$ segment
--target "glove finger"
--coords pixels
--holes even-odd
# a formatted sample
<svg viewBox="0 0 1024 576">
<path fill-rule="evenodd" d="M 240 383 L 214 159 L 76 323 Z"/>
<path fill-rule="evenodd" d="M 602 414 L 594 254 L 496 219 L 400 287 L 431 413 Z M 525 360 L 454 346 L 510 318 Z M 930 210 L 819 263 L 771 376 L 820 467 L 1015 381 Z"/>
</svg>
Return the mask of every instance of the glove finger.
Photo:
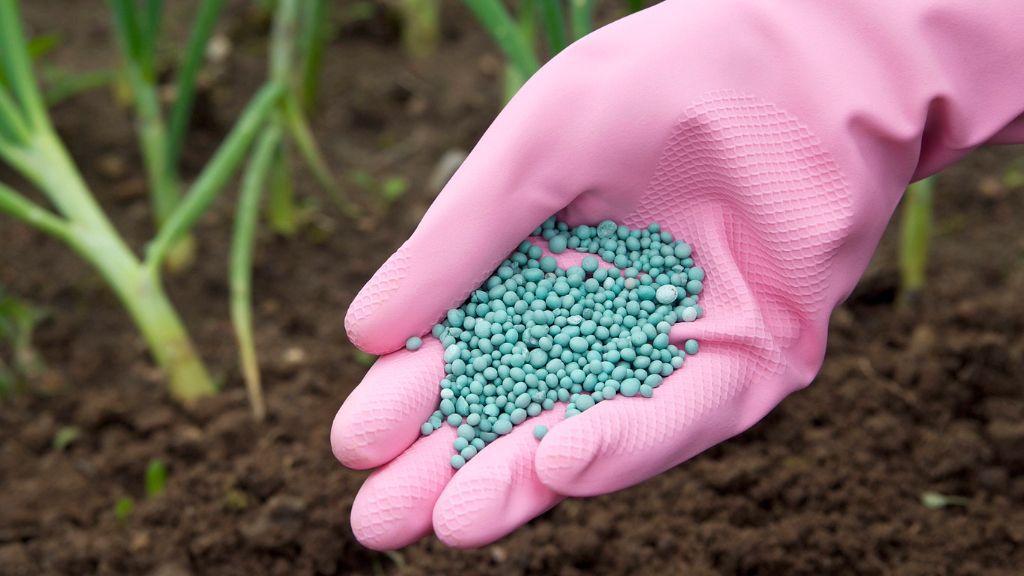
<svg viewBox="0 0 1024 576">
<path fill-rule="evenodd" d="M 765 323 L 762 305 L 738 268 L 725 225 L 712 218 L 710 227 L 694 221 L 680 227 L 699 249 L 698 263 L 715 272 L 700 297 L 706 314 L 697 321 L 675 324 L 670 339 L 679 346 L 684 339 L 695 338 L 701 343 L 699 353 L 688 357 L 681 369 L 668 376 L 650 398 L 620 396 L 597 405 L 553 429 L 537 449 L 536 468 L 540 480 L 557 492 L 573 496 L 589 496 L 622 489 L 662 472 L 755 424 L 792 390 L 794 382 L 809 382 L 816 368 L 809 365 L 783 365 L 780 347 Z"/>
<path fill-rule="evenodd" d="M 479 547 L 498 540 L 561 501 L 563 497 L 541 483 L 534 470 L 534 458 L 539 442 L 532 434 L 536 425 L 554 426 L 564 419 L 565 404 L 557 404 L 553 410 L 545 412 L 519 425 L 509 434 L 493 442 L 464 465 L 444 489 L 433 511 L 433 525 L 438 538 L 450 546 L 461 548 Z"/>
<path fill-rule="evenodd" d="M 537 449 L 536 470 L 541 481 L 555 491 L 570 496 L 590 496 L 614 491 L 633 485 L 683 462 L 712 446 L 745 430 L 766 415 L 788 392 L 782 387 L 763 382 L 753 382 L 755 361 L 736 351 L 736 344 L 724 342 L 714 345 L 708 341 L 697 355 L 688 358 L 682 368 L 668 377 L 656 390 L 652 398 L 617 396 L 563 422 L 546 436 Z"/>
<path fill-rule="evenodd" d="M 456 436 L 454 429 L 444 426 L 432 434 L 417 441 L 399 456 L 370 475 L 362 486 L 353 502 L 351 513 L 351 526 L 354 534 L 362 545 L 375 550 L 391 550 L 406 546 L 429 534 L 432 528 L 432 511 L 440 494 L 455 472 L 449 463 L 453 451 L 452 444 Z"/>
<path fill-rule="evenodd" d="M 429 337 L 424 339 L 422 348 L 414 353 L 401 350 L 381 357 L 368 372 L 361 383 L 349 396 L 337 414 L 332 429 L 332 447 L 337 458 L 349 468 L 367 469 L 379 466 L 391 460 L 412 443 L 420 435 L 420 426 L 437 407 L 440 380 L 444 377 L 443 349 L 437 339 Z M 586 254 L 569 250 L 555 256 L 548 249 L 545 241 L 534 239 L 545 255 L 553 255 L 561 268 L 579 266 Z M 601 267 L 611 267 L 606 262 L 600 261 Z"/>
<path fill-rule="evenodd" d="M 402 350 L 383 356 L 377 360 L 340 408 L 334 420 L 331 433 L 332 451 L 342 464 L 353 469 L 370 469 L 389 462 L 412 444 L 421 434 L 420 427 L 437 407 L 439 384 L 444 375 L 443 349 L 436 338 L 425 338 L 421 349 L 414 352 Z"/>
</svg>

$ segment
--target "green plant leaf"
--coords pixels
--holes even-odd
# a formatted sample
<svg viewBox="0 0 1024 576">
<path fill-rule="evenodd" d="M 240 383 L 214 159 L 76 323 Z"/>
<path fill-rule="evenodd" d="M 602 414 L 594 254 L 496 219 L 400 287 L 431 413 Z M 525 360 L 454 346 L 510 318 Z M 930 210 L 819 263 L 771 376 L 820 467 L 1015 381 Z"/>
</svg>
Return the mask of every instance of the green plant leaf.
<svg viewBox="0 0 1024 576">
<path fill-rule="evenodd" d="M 540 65 L 533 48 L 500 0 L 464 0 L 465 4 L 473 11 L 477 18 L 499 46 L 506 57 L 518 71 L 522 78 L 528 78 L 539 69 Z M 555 0 L 546 0 L 553 3 Z"/>
<path fill-rule="evenodd" d="M 118 499 L 114 507 L 114 516 L 119 523 L 124 524 L 129 520 L 133 512 L 134 512 L 135 504 L 133 499 L 129 497 L 123 497 Z"/>
<path fill-rule="evenodd" d="M 402 197 L 408 191 L 408 183 L 403 177 L 390 177 L 383 182 L 380 191 L 381 195 L 387 203 L 391 203 Z"/>
<path fill-rule="evenodd" d="M 239 357 L 253 414 L 257 421 L 261 421 L 266 417 L 258 362 L 253 333 L 251 295 L 252 259 L 260 201 L 276 152 L 280 150 L 281 133 L 277 124 L 271 121 L 261 134 L 244 174 L 237 208 L 231 248 L 229 272 L 231 291 L 231 316 L 239 348 Z"/>
<path fill-rule="evenodd" d="M 206 47 L 213 32 L 215 25 L 223 6 L 224 0 L 203 0 L 193 25 L 183 61 L 177 72 L 177 96 L 171 111 L 169 125 L 169 139 L 167 147 L 168 165 L 176 169 L 178 166 L 196 93 L 196 81 L 203 62 Z"/>
<path fill-rule="evenodd" d="M 50 53 L 59 46 L 62 40 L 60 35 L 56 33 L 48 33 L 31 38 L 28 42 L 27 47 L 29 55 L 33 60 L 37 60 L 45 56 Z"/>
<path fill-rule="evenodd" d="M 376 362 L 377 356 L 364 352 L 360 350 L 355 350 L 354 355 L 355 361 L 360 364 L 364 366 L 371 366 Z"/>
<path fill-rule="evenodd" d="M 54 451 L 60 452 L 65 450 L 79 438 L 81 434 L 81 429 L 75 426 L 62 426 L 56 433 L 52 441 L 52 447 Z"/>
<path fill-rule="evenodd" d="M 152 459 L 147 466 L 145 473 L 145 492 L 148 499 L 156 498 L 164 494 L 166 490 L 168 473 L 165 465 L 161 459 Z"/>
<path fill-rule="evenodd" d="M 921 493 L 920 500 L 923 506 L 930 509 L 940 509 L 951 506 L 965 506 L 969 504 L 969 499 L 961 496 L 951 496 L 932 491 L 926 491 Z"/>
<path fill-rule="evenodd" d="M 279 83 L 268 83 L 253 97 L 230 133 L 201 173 L 182 202 L 177 206 L 148 248 L 146 264 L 151 270 L 156 271 L 173 245 L 188 232 L 222 191 L 243 160 L 247 151 L 285 90 Z"/>
<path fill-rule="evenodd" d="M 65 100 L 85 92 L 107 87 L 112 87 L 119 81 L 120 75 L 119 71 L 112 69 L 105 69 L 76 73 L 71 72 L 58 67 L 51 66 L 43 69 L 42 75 L 45 85 L 44 96 L 47 106 L 51 107 Z"/>
</svg>

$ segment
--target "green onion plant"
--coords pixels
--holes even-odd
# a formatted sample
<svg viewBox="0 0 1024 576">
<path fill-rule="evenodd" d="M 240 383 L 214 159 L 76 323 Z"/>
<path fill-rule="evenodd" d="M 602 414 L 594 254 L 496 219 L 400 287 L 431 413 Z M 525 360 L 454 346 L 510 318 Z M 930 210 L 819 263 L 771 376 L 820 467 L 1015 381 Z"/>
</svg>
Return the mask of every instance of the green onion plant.
<svg viewBox="0 0 1024 576">
<path fill-rule="evenodd" d="M 144 481 L 146 498 L 151 499 L 157 498 L 163 495 L 166 491 L 168 474 L 166 466 L 162 460 L 153 458 L 149 462 L 145 471 Z"/>
<path fill-rule="evenodd" d="M 900 235 L 901 298 L 905 303 L 913 300 L 919 295 L 925 284 L 927 266 L 933 226 L 933 196 L 935 181 L 935 175 L 909 185 L 903 200 L 902 217 Z"/>
<path fill-rule="evenodd" d="M 239 211 L 252 211 L 252 196 L 269 171 L 268 166 L 286 134 L 321 180 L 332 180 L 313 140 L 293 82 L 285 73 L 290 68 L 298 1 L 281 0 L 275 17 L 271 78 L 254 95 L 223 142 L 184 194 L 178 168 L 201 57 L 223 0 L 202 1 L 178 78 L 178 97 L 166 122 L 155 89 L 155 40 L 159 29 L 161 1 L 110 0 L 139 122 L 139 132 L 158 228 L 142 252 L 132 249 L 106 216 L 53 126 L 33 71 L 16 0 L 0 0 L 0 158 L 47 200 L 49 207 L 5 183 L 0 183 L 0 211 L 62 241 L 93 266 L 119 298 L 145 340 L 154 359 L 166 374 L 169 392 L 184 404 L 214 393 L 216 388 L 177 312 L 164 290 L 162 272 L 199 219 L 225 188 L 249 154 L 254 142 L 260 141 L 246 171 Z M 248 285 L 254 225 L 243 217 L 235 235 L 231 266 L 234 317 L 245 317 L 249 308 Z M 241 338 L 251 343 L 251 322 L 236 322 Z M 261 400 L 253 395 L 254 411 L 262 415 Z"/>
<path fill-rule="evenodd" d="M 572 42 L 591 32 L 594 28 L 595 0 L 519 0 L 514 14 L 502 0 L 463 0 L 502 51 L 507 62 L 505 81 L 505 99 L 510 99 L 518 90 L 539 68 L 541 64 L 557 54 Z M 635 12 L 647 6 L 645 0 L 626 0 L 625 7 L 627 13 Z"/>
<path fill-rule="evenodd" d="M 0 398 L 25 387 L 44 373 L 45 367 L 41 357 L 33 345 L 33 335 L 36 327 L 46 316 L 45 311 L 27 302 L 8 293 L 0 285 Z M 9 360 L 4 360 L 3 349 L 9 352 Z"/>
<path fill-rule="evenodd" d="M 163 0 L 107 0 L 114 20 L 114 26 L 137 119 L 137 130 L 146 172 L 157 231 L 162 230 L 181 201 L 181 186 L 180 161 L 196 91 L 197 79 L 203 61 L 205 50 L 223 6 L 223 0 L 204 0 L 200 4 L 180 69 L 176 70 L 176 97 L 168 121 L 160 103 L 156 57 L 163 10 Z M 168 256 L 168 265 L 174 269 L 180 269 L 192 262 L 194 242 L 188 234 L 177 239 Z"/>
<path fill-rule="evenodd" d="M 402 39 L 403 47 L 407 55 L 414 59 L 422 59 L 434 53 L 439 42 L 441 27 L 441 0 L 398 0 L 398 7 L 402 21 Z"/>
<path fill-rule="evenodd" d="M 118 499 L 115 503 L 113 512 L 115 518 L 119 524 L 124 525 L 128 523 L 135 509 L 135 502 L 131 497 L 125 496 Z"/>
<path fill-rule="evenodd" d="M 278 234 L 291 235 L 297 228 L 297 214 L 289 169 L 290 151 L 296 150 L 322 186 L 329 191 L 346 216 L 355 217 L 360 212 L 355 204 L 342 194 L 315 141 L 305 115 L 305 108 L 312 105 L 326 37 L 324 25 L 327 7 L 325 0 L 279 0 L 275 3 L 269 67 L 270 82 L 283 90 L 281 104 L 262 130 L 242 180 L 232 240 L 229 272 L 231 317 L 239 348 L 239 359 L 254 415 L 260 421 L 266 415 L 253 332 L 252 311 L 252 262 L 263 189 L 269 187 L 268 221 L 272 230 Z"/>
<path fill-rule="evenodd" d="M 281 108 L 276 115 L 276 121 L 281 125 L 282 137 L 271 160 L 270 175 L 270 199 L 268 209 L 268 221 L 276 234 L 291 236 L 297 228 L 299 211 L 295 208 L 294 191 L 289 178 L 292 152 L 296 152 L 318 182 L 330 195 L 333 201 L 346 217 L 357 218 L 361 211 L 343 192 L 328 166 L 314 138 L 305 113 L 314 106 L 325 46 L 329 36 L 328 0 L 276 0 L 274 8 L 274 20 L 271 40 L 269 74 L 274 81 L 288 88 Z"/>
</svg>

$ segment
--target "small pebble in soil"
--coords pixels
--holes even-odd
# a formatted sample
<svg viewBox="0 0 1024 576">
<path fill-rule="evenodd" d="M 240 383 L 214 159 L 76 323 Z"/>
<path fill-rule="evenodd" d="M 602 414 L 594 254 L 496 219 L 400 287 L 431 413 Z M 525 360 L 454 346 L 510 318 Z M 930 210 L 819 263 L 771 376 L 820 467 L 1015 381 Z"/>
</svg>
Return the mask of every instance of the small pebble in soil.
<svg viewBox="0 0 1024 576">
<path fill-rule="evenodd" d="M 565 417 L 572 417 L 616 396 L 652 398 L 656 388 L 698 348 L 697 340 L 686 340 L 681 350 L 671 343 L 669 334 L 674 323 L 695 321 L 704 314 L 698 302 L 706 274 L 694 264 L 692 247 L 654 224 L 642 229 L 631 229 L 608 220 L 596 226 L 581 225 L 574 228 L 550 218 L 534 231 L 460 307 L 450 310 L 430 334 L 442 343 L 445 377 L 441 380 L 439 407 L 421 427 L 421 434 L 428 435 L 446 423 L 458 430 L 450 465 L 458 470 L 494 440 L 511 432 L 514 427 L 560 403 L 566 403 Z M 552 253 L 574 252 L 587 254 L 579 266 L 562 267 L 531 240 L 544 240 Z M 423 344 L 418 336 L 408 339 L 406 349 L 416 350 Z M 535 425 L 533 436 L 541 440 L 549 428 Z"/>
</svg>

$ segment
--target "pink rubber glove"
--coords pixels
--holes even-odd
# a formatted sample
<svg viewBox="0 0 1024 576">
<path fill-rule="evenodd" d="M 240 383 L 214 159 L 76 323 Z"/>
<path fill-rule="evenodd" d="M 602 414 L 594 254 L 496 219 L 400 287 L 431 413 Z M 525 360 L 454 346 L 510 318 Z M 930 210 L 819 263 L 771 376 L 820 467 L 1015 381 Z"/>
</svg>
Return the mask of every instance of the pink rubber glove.
<svg viewBox="0 0 1024 576">
<path fill-rule="evenodd" d="M 360 542 L 377 550 L 404 546 L 431 532 L 452 546 L 477 546 L 496 540 L 567 497 L 596 495 L 631 486 L 680 463 L 753 425 L 787 395 L 809 384 L 823 361 L 829 313 L 847 296 L 862 273 L 907 183 L 936 171 L 997 134 L 1002 142 L 1022 137 L 1021 123 L 1012 124 L 1024 108 L 1024 4 L 1018 0 L 782 1 L 746 0 L 671 0 L 599 30 L 565 50 L 530 81 L 499 116 L 411 236 L 358 295 L 345 320 L 350 340 L 365 351 L 383 355 L 340 409 L 331 434 L 334 453 L 347 467 L 376 468 L 352 504 L 351 525 Z M 648 398 L 617 398 L 563 421 L 564 406 L 538 416 L 486 448 L 456 473 L 449 464 L 455 432 L 447 426 L 420 440 L 419 427 L 436 407 L 443 369 L 441 344 L 429 337 L 418 352 L 399 350 L 408 336 L 425 334 L 448 308 L 459 305 L 538 224 L 555 212 L 574 225 L 610 218 L 637 228 L 653 221 L 695 246 L 695 261 L 707 271 L 702 320 L 673 327 L 673 342 L 697 337 L 702 349 Z M 542 442 L 531 437 L 535 422 L 552 427 Z"/>
</svg>

